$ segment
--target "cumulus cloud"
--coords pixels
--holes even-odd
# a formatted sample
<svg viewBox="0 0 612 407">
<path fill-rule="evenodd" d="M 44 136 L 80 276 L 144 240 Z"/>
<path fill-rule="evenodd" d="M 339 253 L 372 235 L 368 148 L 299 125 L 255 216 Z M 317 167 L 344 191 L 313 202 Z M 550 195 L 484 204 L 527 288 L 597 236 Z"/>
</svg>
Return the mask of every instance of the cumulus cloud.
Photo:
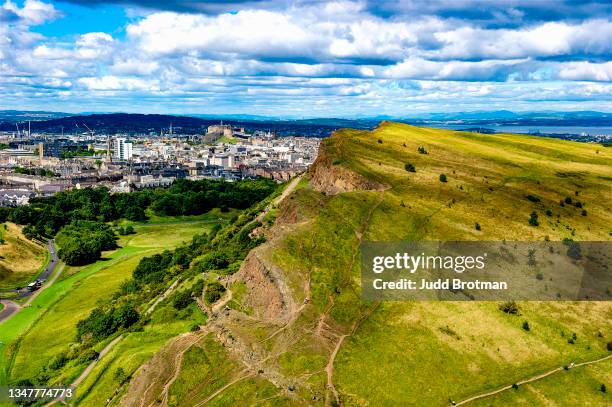
<svg viewBox="0 0 612 407">
<path fill-rule="evenodd" d="M 607 87 L 612 77 L 612 23 L 605 13 L 592 14 L 582 19 L 569 18 L 556 20 L 531 18 L 528 23 L 514 27 L 507 22 L 529 15 L 527 1 L 509 0 L 503 9 L 496 9 L 497 16 L 459 15 L 459 5 L 476 4 L 480 0 L 461 0 L 456 3 L 411 1 L 399 4 L 356 1 L 279 3 L 275 2 L 235 2 L 235 11 L 229 12 L 218 4 L 208 3 L 208 11 L 188 9 L 188 3 L 177 1 L 173 7 L 149 6 L 163 11 L 150 10 L 123 26 L 126 35 L 106 32 L 84 32 L 61 38 L 45 37 L 30 28 L 62 16 L 53 5 L 37 0 L 28 0 L 20 7 L 7 0 L 0 11 L 0 74 L 0 97 L 7 102 L 21 100 L 80 100 L 91 105 L 133 106 L 135 98 L 141 103 L 162 103 L 168 106 L 209 106 L 267 110 L 272 106 L 297 112 L 308 108 L 384 110 L 409 105 L 441 105 L 452 100 L 486 105 L 507 102 L 542 103 L 597 100 L 602 107 L 609 106 L 610 96 L 598 91 Z M 425 11 L 417 14 L 417 6 Z M 602 6 L 594 2 L 593 9 Z"/>
</svg>

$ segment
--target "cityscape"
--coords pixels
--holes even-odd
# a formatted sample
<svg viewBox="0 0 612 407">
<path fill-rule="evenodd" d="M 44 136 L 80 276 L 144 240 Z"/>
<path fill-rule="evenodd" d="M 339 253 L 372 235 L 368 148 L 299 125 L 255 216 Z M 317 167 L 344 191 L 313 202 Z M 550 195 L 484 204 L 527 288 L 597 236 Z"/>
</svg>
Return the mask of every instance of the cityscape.
<svg viewBox="0 0 612 407">
<path fill-rule="evenodd" d="M 206 178 L 233 181 L 249 178 L 264 177 L 280 182 L 286 181 L 305 171 L 316 159 L 320 139 L 312 137 L 279 137 L 273 132 L 256 131 L 250 134 L 245 129 L 222 123 L 208 127 L 202 135 L 185 135 L 174 131 L 171 124 L 155 136 L 97 135 L 91 128 L 79 135 L 44 134 L 32 133 L 28 130 L 0 133 L 0 145 L 7 146 L 0 151 L 0 206 L 26 205 L 32 197 L 53 195 L 58 192 L 95 186 L 107 186 L 111 192 L 127 192 L 143 188 L 167 187 L 177 179 L 197 180 Z"/>
</svg>

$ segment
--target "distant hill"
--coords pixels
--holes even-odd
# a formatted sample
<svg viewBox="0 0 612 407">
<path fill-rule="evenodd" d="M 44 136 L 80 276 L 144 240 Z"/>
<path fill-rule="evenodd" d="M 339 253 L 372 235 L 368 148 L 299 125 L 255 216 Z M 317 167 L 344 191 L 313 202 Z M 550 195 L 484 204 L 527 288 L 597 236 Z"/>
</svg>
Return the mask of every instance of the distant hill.
<svg viewBox="0 0 612 407">
<path fill-rule="evenodd" d="M 151 114 L 140 114 L 113 113 L 109 114 L 96 114 L 60 117 L 47 120 L 33 121 L 30 124 L 32 131 L 54 133 L 74 134 L 86 132 L 88 127 L 99 133 L 159 134 L 162 129 L 166 134 L 172 125 L 174 133 L 191 134 L 203 134 L 209 125 L 218 124 L 222 121 L 237 127 L 244 127 L 250 131 L 275 131 L 281 135 L 302 135 L 320 137 L 328 136 L 333 130 L 346 126 L 361 128 L 371 128 L 377 125 L 376 121 L 362 121 L 335 119 L 297 120 L 262 120 L 202 118 L 197 117 Z M 15 131 L 15 121 L 0 120 L 0 131 Z"/>
</svg>

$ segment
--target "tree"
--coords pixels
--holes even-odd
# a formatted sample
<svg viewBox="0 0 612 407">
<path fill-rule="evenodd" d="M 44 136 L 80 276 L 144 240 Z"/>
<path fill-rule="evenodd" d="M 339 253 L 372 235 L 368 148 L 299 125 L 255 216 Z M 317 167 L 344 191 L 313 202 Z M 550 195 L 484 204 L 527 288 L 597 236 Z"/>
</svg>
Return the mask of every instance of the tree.
<svg viewBox="0 0 612 407">
<path fill-rule="evenodd" d="M 416 170 L 415 166 L 411 163 L 406 163 L 405 166 L 405 170 L 409 172 L 416 172 Z"/>
<path fill-rule="evenodd" d="M 528 321 L 524 321 L 522 327 L 525 331 L 530 331 L 530 327 Z"/>
<path fill-rule="evenodd" d="M 418 148 L 418 152 L 421 154 L 428 154 L 428 153 L 424 147 L 420 146 Z"/>
<path fill-rule="evenodd" d="M 205 294 L 205 298 L 208 303 L 211 304 L 219 300 L 222 296 L 225 291 L 225 287 L 217 281 L 213 281 L 207 285 L 207 288 Z"/>
<path fill-rule="evenodd" d="M 477 231 L 481 231 L 481 226 L 477 221 L 475 224 L 475 228 Z"/>
<path fill-rule="evenodd" d="M 178 310 L 184 309 L 185 308 L 190 305 L 193 301 L 193 299 L 191 295 L 191 291 L 187 290 L 177 292 L 174 296 L 174 298 L 172 303 L 174 308 Z"/>
<path fill-rule="evenodd" d="M 445 183 L 447 182 L 447 176 L 444 174 L 440 174 L 439 179 L 440 182 Z"/>
</svg>

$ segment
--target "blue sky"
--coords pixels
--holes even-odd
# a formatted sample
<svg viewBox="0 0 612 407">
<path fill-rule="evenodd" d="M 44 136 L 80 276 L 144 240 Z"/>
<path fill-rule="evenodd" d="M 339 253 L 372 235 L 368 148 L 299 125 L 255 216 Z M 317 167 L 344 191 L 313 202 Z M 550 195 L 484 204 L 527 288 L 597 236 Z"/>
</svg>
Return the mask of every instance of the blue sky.
<svg viewBox="0 0 612 407">
<path fill-rule="evenodd" d="M 336 1 L 238 0 L 221 2 L 125 0 L 121 1 L 75 0 L 61 2 L 0 0 L 0 109 L 28 109 L 76 112 L 130 112 L 236 114 L 240 113 L 286 117 L 416 116 L 420 113 L 507 109 L 517 111 L 560 110 L 587 110 L 612 111 L 612 7 L 609 1 L 531 0 L 474 0 Z"/>
</svg>

